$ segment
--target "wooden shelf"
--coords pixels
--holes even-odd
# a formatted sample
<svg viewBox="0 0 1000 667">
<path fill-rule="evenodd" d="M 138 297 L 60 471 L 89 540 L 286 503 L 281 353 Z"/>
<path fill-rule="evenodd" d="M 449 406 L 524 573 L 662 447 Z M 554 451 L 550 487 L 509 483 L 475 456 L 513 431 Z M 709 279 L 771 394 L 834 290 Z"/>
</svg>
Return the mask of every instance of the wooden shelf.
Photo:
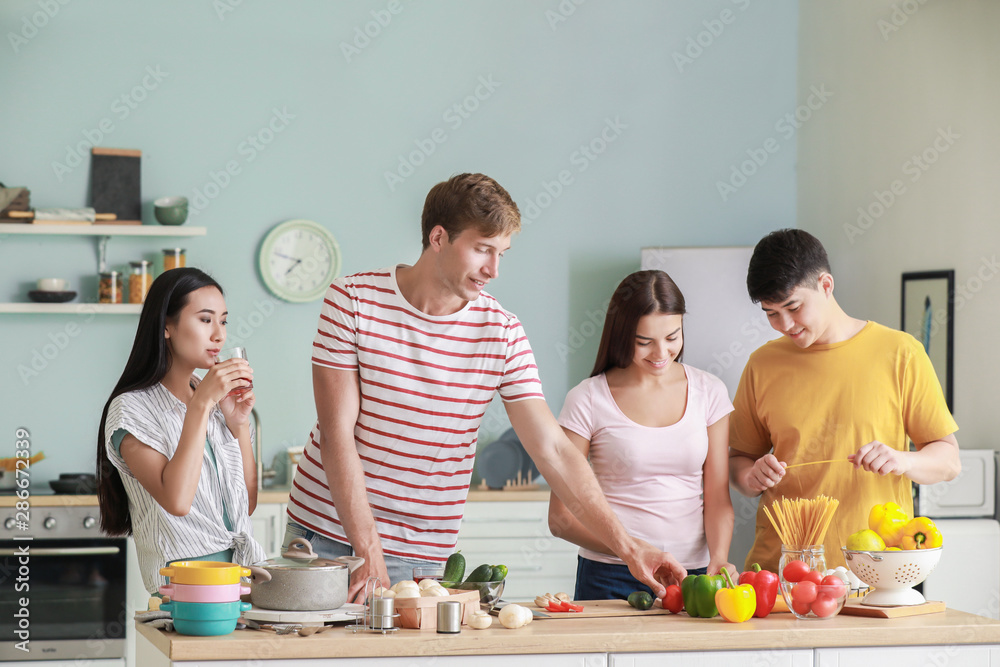
<svg viewBox="0 0 1000 667">
<path fill-rule="evenodd" d="M 206 227 L 165 226 L 157 225 L 122 225 L 76 224 L 54 225 L 23 223 L 0 223 L 0 234 L 49 235 L 110 236 L 190 237 L 206 235 Z"/>
<path fill-rule="evenodd" d="M 45 314 L 71 314 L 88 315 L 92 314 L 111 315 L 137 315 L 141 312 L 142 304 L 109 304 L 87 303 L 0 303 L 0 313 Z"/>
</svg>

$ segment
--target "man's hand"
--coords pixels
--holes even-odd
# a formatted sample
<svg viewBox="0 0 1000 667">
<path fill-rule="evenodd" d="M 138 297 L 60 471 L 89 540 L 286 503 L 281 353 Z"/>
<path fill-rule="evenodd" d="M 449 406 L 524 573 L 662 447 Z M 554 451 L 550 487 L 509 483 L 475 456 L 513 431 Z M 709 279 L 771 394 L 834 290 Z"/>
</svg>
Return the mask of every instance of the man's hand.
<svg viewBox="0 0 1000 667">
<path fill-rule="evenodd" d="M 782 479 L 785 474 L 785 463 L 779 461 L 774 455 L 769 453 L 756 460 L 747 475 L 747 488 L 757 494 L 775 486 Z"/>
<path fill-rule="evenodd" d="M 347 601 L 365 605 L 365 588 L 369 577 L 376 577 L 380 579 L 381 586 L 387 589 L 395 582 L 390 582 L 383 556 L 380 552 L 376 554 L 364 554 L 365 562 L 350 575 L 350 584 Z"/>
<path fill-rule="evenodd" d="M 667 585 L 675 584 L 679 585 L 687 574 L 686 570 L 670 553 L 661 551 L 643 540 L 635 539 L 637 548 L 631 559 L 622 558 L 628 566 L 631 574 L 640 581 L 650 586 L 656 598 L 662 598 L 665 594 Z"/>
<path fill-rule="evenodd" d="M 903 475 L 910 471 L 905 453 L 878 441 L 872 441 L 859 449 L 856 453 L 849 455 L 848 459 L 854 464 L 855 469 L 862 468 L 867 471 L 883 476 L 890 474 Z"/>
</svg>

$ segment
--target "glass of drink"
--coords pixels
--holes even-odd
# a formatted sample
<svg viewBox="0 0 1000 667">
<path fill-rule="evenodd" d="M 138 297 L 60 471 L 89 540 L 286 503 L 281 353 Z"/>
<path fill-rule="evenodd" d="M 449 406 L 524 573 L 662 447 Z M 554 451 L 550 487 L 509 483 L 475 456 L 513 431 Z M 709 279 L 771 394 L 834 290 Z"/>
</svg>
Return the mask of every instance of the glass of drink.
<svg viewBox="0 0 1000 667">
<path fill-rule="evenodd" d="M 245 347 L 233 347 L 219 352 L 216 358 L 217 363 L 232 359 L 240 359 L 247 360 L 247 353 Z M 248 389 L 253 389 L 252 379 L 247 378 L 241 378 L 249 383 L 249 387 L 238 387 L 229 392 L 228 396 L 240 396 Z"/>
<path fill-rule="evenodd" d="M 444 566 L 418 566 L 413 568 L 413 580 L 418 583 L 424 579 L 432 579 L 440 582 L 443 580 L 444 570 Z"/>
</svg>

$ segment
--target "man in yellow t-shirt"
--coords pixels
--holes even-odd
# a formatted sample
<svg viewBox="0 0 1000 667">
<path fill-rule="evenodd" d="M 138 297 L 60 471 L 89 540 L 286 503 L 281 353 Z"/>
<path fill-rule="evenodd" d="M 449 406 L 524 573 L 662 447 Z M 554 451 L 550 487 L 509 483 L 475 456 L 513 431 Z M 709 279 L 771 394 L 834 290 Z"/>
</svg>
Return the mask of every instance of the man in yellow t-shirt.
<svg viewBox="0 0 1000 667">
<path fill-rule="evenodd" d="M 740 380 L 730 424 L 730 481 L 744 496 L 760 496 L 760 509 L 781 498 L 814 498 L 822 493 L 841 502 L 826 535 L 825 552 L 828 568 L 844 564 L 841 548 L 850 534 L 866 527 L 871 505 L 894 501 L 912 515 L 911 481 L 926 485 L 952 479 L 960 472 L 956 423 L 950 414 L 933 367 L 922 346 L 911 335 L 846 315 L 833 296 L 834 282 L 825 250 L 815 237 L 798 229 L 773 231 L 757 244 L 749 265 L 747 284 L 751 301 L 760 304 L 773 328 L 784 335 L 753 352 Z M 781 543 L 762 509 L 757 512 L 755 541 L 746 561 L 777 572 Z M 785 469 L 789 465 L 829 460 L 834 462 Z M 915 442 L 915 451 L 909 451 L 908 440 Z"/>
</svg>

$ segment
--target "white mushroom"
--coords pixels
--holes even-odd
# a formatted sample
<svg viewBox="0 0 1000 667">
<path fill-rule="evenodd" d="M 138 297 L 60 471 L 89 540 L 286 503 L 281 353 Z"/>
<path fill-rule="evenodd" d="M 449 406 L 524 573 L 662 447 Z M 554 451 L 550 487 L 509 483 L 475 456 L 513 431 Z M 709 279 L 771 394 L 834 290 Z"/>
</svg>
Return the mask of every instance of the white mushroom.
<svg viewBox="0 0 1000 667">
<path fill-rule="evenodd" d="M 486 629 L 492 625 L 492 618 L 488 613 L 481 610 L 478 610 L 473 612 L 468 622 L 469 626 L 475 629 Z"/>
<path fill-rule="evenodd" d="M 509 604 L 500 611 L 499 616 L 500 623 L 506 628 L 511 629 L 519 628 L 527 624 L 533 616 L 531 611 L 525 607 L 515 604 Z"/>
</svg>

